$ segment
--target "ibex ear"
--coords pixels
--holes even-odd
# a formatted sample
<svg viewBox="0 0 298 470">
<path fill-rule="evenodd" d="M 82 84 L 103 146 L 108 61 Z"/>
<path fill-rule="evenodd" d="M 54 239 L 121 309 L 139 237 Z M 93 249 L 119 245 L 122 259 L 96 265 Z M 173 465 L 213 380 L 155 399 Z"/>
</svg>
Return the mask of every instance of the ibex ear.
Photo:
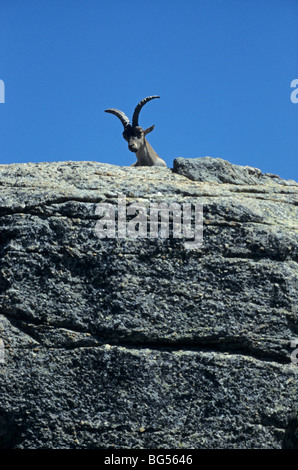
<svg viewBox="0 0 298 470">
<path fill-rule="evenodd" d="M 152 132 L 155 126 L 156 125 L 152 125 L 152 126 L 148 128 L 145 130 L 144 131 L 145 136 L 146 135 L 151 132 Z"/>
</svg>

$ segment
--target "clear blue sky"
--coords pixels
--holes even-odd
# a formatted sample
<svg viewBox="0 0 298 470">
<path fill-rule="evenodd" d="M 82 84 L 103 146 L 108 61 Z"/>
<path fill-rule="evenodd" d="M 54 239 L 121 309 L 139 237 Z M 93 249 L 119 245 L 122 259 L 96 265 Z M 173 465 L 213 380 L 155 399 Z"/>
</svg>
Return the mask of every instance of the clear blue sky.
<svg viewBox="0 0 298 470">
<path fill-rule="evenodd" d="M 149 142 L 170 167 L 175 157 L 219 157 L 236 164 L 252 166 L 298 182 L 298 105 L 291 102 L 291 81 L 298 78 L 298 0 L 138 0 L 0 0 L 0 78 L 5 84 L 5 103 L 0 103 L 0 163 L 76 160 L 105 162 L 117 165 L 129 165 L 135 162 L 135 155 L 129 151 L 122 137 L 122 124 L 115 116 L 105 113 L 104 109 L 114 107 L 122 110 L 131 118 L 135 105 L 144 97 L 155 93 L 162 98 L 148 103 L 141 112 L 140 123 L 145 128 L 155 123 L 155 129 L 148 137 Z"/>
</svg>

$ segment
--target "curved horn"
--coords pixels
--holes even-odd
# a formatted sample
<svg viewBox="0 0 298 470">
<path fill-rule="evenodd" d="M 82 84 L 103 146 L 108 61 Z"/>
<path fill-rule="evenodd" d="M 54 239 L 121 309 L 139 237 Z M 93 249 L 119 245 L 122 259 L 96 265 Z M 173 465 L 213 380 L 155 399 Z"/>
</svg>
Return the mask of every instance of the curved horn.
<svg viewBox="0 0 298 470">
<path fill-rule="evenodd" d="M 156 98 L 160 98 L 159 96 L 155 95 L 154 96 L 150 96 L 145 98 L 139 102 L 135 109 L 132 120 L 132 125 L 133 127 L 138 126 L 138 122 L 139 114 L 142 108 L 145 104 L 151 100 Z"/>
<path fill-rule="evenodd" d="M 128 117 L 121 111 L 117 109 L 106 109 L 105 112 L 113 114 L 118 117 L 121 121 L 125 129 L 129 124 L 130 126 L 130 121 Z"/>
</svg>

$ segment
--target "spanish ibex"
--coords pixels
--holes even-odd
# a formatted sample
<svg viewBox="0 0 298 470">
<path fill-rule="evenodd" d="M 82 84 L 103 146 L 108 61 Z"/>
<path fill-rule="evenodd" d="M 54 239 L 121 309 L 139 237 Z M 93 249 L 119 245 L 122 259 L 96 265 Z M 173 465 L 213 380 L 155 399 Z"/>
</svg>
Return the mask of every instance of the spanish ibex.
<svg viewBox="0 0 298 470">
<path fill-rule="evenodd" d="M 154 129 L 154 125 L 145 130 L 138 125 L 139 114 L 143 106 L 152 99 L 159 98 L 159 96 L 154 95 L 145 98 L 139 102 L 134 111 L 131 125 L 129 118 L 121 111 L 117 109 L 107 109 L 106 112 L 116 115 L 121 121 L 124 127 L 123 136 L 128 143 L 129 150 L 136 153 L 137 161 L 132 166 L 167 166 L 164 160 L 159 157 L 146 139 L 145 136 Z"/>
</svg>

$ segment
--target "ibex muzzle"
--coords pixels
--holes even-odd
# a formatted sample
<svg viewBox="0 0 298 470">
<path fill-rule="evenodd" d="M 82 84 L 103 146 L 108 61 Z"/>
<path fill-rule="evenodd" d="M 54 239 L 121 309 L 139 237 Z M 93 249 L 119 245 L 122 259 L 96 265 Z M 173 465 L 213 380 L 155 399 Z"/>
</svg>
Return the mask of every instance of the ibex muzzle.
<svg viewBox="0 0 298 470">
<path fill-rule="evenodd" d="M 131 124 L 128 117 L 121 111 L 117 109 L 107 109 L 106 112 L 116 115 L 121 121 L 124 127 L 123 136 L 128 143 L 129 150 L 136 153 L 137 161 L 133 166 L 167 166 L 165 162 L 158 156 L 146 139 L 145 136 L 154 129 L 154 125 L 145 130 L 138 125 L 139 114 L 143 106 L 149 101 L 160 97 L 155 95 L 154 96 L 150 96 L 140 101 L 137 105 L 133 114 L 132 122 Z"/>
</svg>

